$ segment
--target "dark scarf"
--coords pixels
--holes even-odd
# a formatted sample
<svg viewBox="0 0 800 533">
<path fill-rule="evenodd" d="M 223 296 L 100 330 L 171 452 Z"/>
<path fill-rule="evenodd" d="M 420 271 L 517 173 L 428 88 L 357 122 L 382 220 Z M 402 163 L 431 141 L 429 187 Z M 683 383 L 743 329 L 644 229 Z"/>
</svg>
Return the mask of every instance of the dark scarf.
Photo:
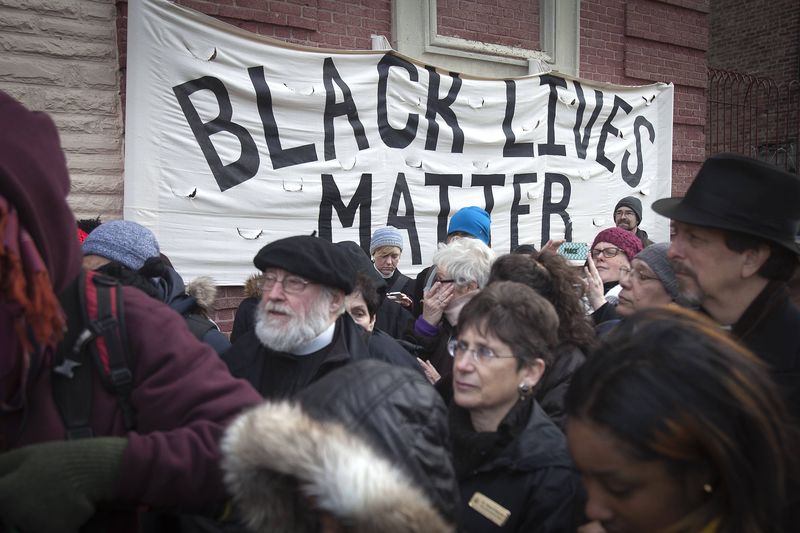
<svg viewBox="0 0 800 533">
<path fill-rule="evenodd" d="M 148 259 L 140 271 L 134 271 L 130 269 L 118 262 L 112 261 L 94 270 L 119 281 L 121 285 L 135 287 L 151 297 L 161 301 L 161 294 L 156 286 L 151 280 L 151 278 L 158 277 L 163 274 L 164 266 L 159 257 Z M 149 271 L 147 270 L 154 262 L 160 266 L 160 270 Z"/>
<path fill-rule="evenodd" d="M 751 303 L 736 323 L 732 327 L 732 333 L 739 339 L 748 339 L 754 330 L 759 327 L 760 323 L 777 307 L 785 305 L 789 297 L 789 293 L 786 283 L 774 280 L 769 282 L 757 297 Z"/>
<path fill-rule="evenodd" d="M 500 423 L 496 432 L 478 432 L 473 428 L 469 411 L 452 403 L 449 412 L 449 422 L 453 444 L 454 466 L 457 478 L 462 479 L 467 476 L 490 459 L 495 457 L 512 441 L 521 434 L 526 426 L 531 415 L 533 400 L 530 398 L 525 401 L 518 401 Z"/>
</svg>

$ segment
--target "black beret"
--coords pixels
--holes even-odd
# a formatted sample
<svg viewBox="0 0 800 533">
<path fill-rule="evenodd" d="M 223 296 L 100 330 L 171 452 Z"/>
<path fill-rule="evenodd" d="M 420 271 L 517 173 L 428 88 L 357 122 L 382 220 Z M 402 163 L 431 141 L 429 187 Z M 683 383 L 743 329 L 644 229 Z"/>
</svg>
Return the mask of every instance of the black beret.
<svg viewBox="0 0 800 533">
<path fill-rule="evenodd" d="M 380 294 L 384 294 L 387 288 L 386 281 L 376 269 L 370 258 L 364 250 L 356 243 L 352 241 L 335 242 L 335 246 L 345 252 L 351 261 L 356 272 L 360 272 L 366 275 L 375 283 Z"/>
<path fill-rule="evenodd" d="M 332 287 L 338 288 L 349 294 L 353 289 L 356 272 L 347 253 L 323 238 L 301 235 L 277 240 L 264 246 L 256 255 L 254 259 L 254 264 L 261 272 L 270 267 L 280 268 L 313 282 Z"/>
</svg>

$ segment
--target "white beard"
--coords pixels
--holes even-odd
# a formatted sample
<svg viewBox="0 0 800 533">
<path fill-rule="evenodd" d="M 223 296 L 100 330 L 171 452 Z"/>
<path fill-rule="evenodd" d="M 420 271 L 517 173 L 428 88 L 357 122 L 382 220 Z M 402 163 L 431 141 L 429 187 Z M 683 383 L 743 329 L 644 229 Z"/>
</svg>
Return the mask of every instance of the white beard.
<svg viewBox="0 0 800 533">
<path fill-rule="evenodd" d="M 297 314 L 288 305 L 275 302 L 260 302 L 256 314 L 255 333 L 262 344 L 271 350 L 292 353 L 292 351 L 318 336 L 330 325 L 331 319 L 329 310 L 330 300 L 326 295 L 321 294 L 318 300 L 312 303 L 304 315 Z M 277 311 L 289 315 L 282 320 L 269 317 L 268 311 Z"/>
</svg>

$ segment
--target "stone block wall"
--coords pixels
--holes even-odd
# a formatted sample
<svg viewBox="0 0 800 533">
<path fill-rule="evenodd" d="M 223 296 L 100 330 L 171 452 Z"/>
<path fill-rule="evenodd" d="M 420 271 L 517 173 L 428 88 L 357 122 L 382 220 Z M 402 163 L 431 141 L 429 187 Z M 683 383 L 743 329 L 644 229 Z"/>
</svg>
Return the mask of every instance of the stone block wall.
<svg viewBox="0 0 800 533">
<path fill-rule="evenodd" d="M 28 108 L 49 112 L 59 128 L 72 179 L 72 190 L 69 200 L 78 218 L 100 216 L 104 219 L 120 218 L 122 214 L 123 169 L 122 124 L 116 30 L 114 25 L 115 7 L 113 0 L 0 0 L 0 88 L 22 101 Z"/>
</svg>

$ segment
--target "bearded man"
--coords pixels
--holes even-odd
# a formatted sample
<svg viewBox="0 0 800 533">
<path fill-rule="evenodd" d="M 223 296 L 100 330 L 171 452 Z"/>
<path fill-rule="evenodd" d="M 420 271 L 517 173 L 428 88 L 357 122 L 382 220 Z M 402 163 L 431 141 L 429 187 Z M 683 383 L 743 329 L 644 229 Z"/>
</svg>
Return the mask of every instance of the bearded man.
<svg viewBox="0 0 800 533">
<path fill-rule="evenodd" d="M 658 199 L 652 206 L 655 212 L 671 219 L 672 240 L 668 253 L 684 297 L 692 301 L 770 366 L 774 381 L 781 386 L 794 415 L 800 415 L 800 310 L 790 301 L 787 282 L 798 268 L 800 251 L 796 236 L 800 230 L 800 178 L 767 163 L 736 154 L 717 154 L 706 160 L 683 198 Z"/>
<path fill-rule="evenodd" d="M 652 245 L 653 241 L 649 239 L 648 233 L 639 227 L 642 220 L 642 205 L 640 200 L 633 196 L 629 196 L 620 200 L 615 207 L 613 214 L 614 223 L 618 227 L 634 233 L 640 240 L 643 248 Z"/>
<path fill-rule="evenodd" d="M 356 272 L 345 251 L 324 239 L 308 236 L 294 236 L 275 241 L 263 247 L 254 258 L 254 265 L 264 273 L 263 295 L 256 310 L 256 328 L 242 336 L 223 357 L 233 375 L 247 380 L 266 398 L 289 398 L 330 371 L 351 361 L 370 357 L 362 332 L 345 312 L 345 295 L 353 291 Z"/>
</svg>

